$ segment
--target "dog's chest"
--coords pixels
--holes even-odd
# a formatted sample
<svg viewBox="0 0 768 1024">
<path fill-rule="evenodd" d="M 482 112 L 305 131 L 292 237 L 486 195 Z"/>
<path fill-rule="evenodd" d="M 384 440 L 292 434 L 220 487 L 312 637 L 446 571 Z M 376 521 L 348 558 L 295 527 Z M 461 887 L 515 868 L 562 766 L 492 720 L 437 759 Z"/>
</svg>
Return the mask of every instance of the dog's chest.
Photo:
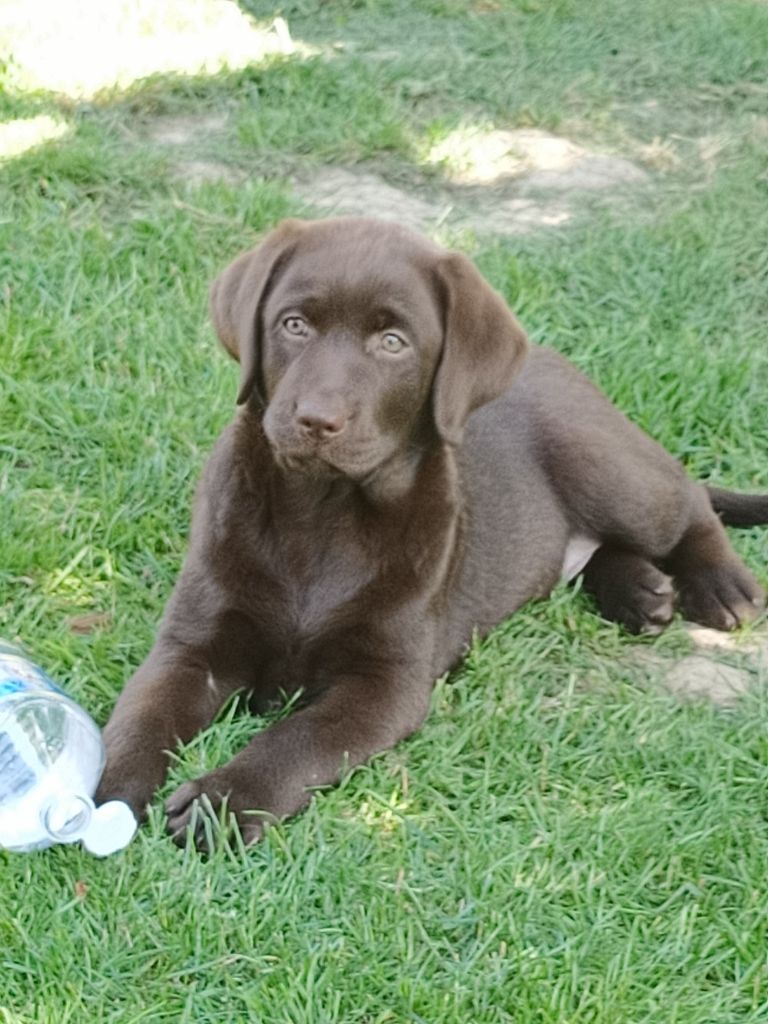
<svg viewBox="0 0 768 1024">
<path fill-rule="evenodd" d="M 348 550 L 318 549 L 304 565 L 293 565 L 294 571 L 283 577 L 282 586 L 288 619 L 287 626 L 297 637 L 312 637 L 327 630 L 342 619 L 347 620 L 354 618 L 359 611 L 363 593 L 375 583 L 375 573 L 363 563 L 350 556 Z"/>
<path fill-rule="evenodd" d="M 379 566 L 360 536 L 350 523 L 341 519 L 336 522 L 323 523 L 311 529 L 292 530 L 284 529 L 272 542 L 264 553 L 268 562 L 270 606 L 262 611 L 270 620 L 268 627 L 283 644 L 293 649 L 305 642 L 326 635 L 343 626 L 349 628 L 355 621 L 363 618 L 370 601 L 374 600 Z"/>
</svg>

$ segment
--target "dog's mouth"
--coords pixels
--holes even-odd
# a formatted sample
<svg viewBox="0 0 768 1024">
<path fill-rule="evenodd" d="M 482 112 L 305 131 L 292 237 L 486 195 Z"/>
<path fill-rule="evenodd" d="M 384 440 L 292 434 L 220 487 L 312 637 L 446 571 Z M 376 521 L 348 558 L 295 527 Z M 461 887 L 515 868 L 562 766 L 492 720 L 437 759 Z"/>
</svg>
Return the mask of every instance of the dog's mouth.
<svg viewBox="0 0 768 1024">
<path fill-rule="evenodd" d="M 343 471 L 336 466 L 332 461 L 321 457 L 316 453 L 309 453 L 301 451 L 280 450 L 272 446 L 276 462 L 283 470 L 302 474 L 307 476 L 322 477 L 334 477 L 344 475 Z"/>
<path fill-rule="evenodd" d="M 315 477 L 344 477 L 361 483 L 371 476 L 390 454 L 382 445 L 361 442 L 341 446 L 338 441 L 284 442 L 278 441 L 267 434 L 276 461 L 284 470 Z"/>
</svg>

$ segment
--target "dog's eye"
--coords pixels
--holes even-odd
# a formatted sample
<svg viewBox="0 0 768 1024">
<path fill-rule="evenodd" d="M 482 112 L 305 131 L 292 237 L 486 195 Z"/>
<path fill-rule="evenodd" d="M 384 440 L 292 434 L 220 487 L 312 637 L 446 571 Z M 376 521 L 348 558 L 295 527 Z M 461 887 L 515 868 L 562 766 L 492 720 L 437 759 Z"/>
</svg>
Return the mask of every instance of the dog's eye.
<svg viewBox="0 0 768 1024">
<path fill-rule="evenodd" d="M 306 336 L 308 332 L 306 321 L 300 316 L 293 315 L 286 317 L 283 321 L 283 326 L 288 334 L 298 337 Z"/>
<path fill-rule="evenodd" d="M 386 332 L 381 339 L 381 348 L 389 354 L 398 354 L 404 350 L 407 346 L 407 342 L 403 338 L 396 334 L 391 332 Z"/>
</svg>

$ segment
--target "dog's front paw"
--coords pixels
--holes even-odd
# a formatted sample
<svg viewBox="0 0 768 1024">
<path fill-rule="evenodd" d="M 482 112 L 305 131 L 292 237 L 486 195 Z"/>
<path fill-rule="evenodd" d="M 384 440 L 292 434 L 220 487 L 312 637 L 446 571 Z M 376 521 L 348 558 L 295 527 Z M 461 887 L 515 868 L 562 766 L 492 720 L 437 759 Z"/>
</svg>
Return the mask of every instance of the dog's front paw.
<svg viewBox="0 0 768 1024">
<path fill-rule="evenodd" d="M 234 829 L 238 829 L 246 846 L 261 839 L 266 825 L 277 819 L 259 804 L 267 802 L 256 793 L 250 793 L 224 768 L 183 784 L 166 801 L 167 829 L 176 843 L 182 847 L 190 836 L 196 847 L 203 852 L 208 852 L 221 841 L 226 842 Z"/>
<path fill-rule="evenodd" d="M 129 805 L 138 821 L 146 817 L 148 807 L 158 786 L 162 783 L 165 773 L 165 760 L 161 755 L 156 758 L 124 755 L 110 750 L 108 745 L 106 765 L 95 794 L 94 800 L 97 806 L 111 800 L 120 800 Z"/>
<path fill-rule="evenodd" d="M 765 607 L 765 594 L 750 573 L 738 561 L 695 570 L 677 580 L 680 592 L 680 607 L 685 619 L 716 629 L 728 631 L 753 621 Z"/>
</svg>

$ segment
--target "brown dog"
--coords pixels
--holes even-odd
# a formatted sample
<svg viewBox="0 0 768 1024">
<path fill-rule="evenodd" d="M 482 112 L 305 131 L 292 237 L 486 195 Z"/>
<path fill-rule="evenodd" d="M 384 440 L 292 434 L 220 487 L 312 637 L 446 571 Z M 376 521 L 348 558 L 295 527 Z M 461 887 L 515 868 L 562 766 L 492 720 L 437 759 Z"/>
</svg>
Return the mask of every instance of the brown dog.
<svg viewBox="0 0 768 1024">
<path fill-rule="evenodd" d="M 531 598 L 547 595 L 561 576 L 583 575 L 603 614 L 636 631 L 661 629 L 678 607 L 690 619 L 724 630 L 754 618 L 764 602 L 760 588 L 733 551 L 717 514 L 738 525 L 768 521 L 768 498 L 709 491 L 690 480 L 671 456 L 634 426 L 564 359 L 546 348 L 529 348 L 520 325 L 467 259 L 399 227 L 363 218 L 311 223 L 285 221 L 259 248 L 238 258 L 215 282 L 210 303 L 216 331 L 241 368 L 238 415 L 217 443 L 198 490 L 189 553 L 148 660 L 125 687 L 105 732 L 108 760 L 97 799 L 123 798 L 141 813 L 166 774 L 168 751 L 206 727 L 233 691 L 244 687 L 261 708 L 281 693 L 303 692 L 300 708 L 259 734 L 230 763 L 179 788 L 167 802 L 168 828 L 179 841 L 195 819 L 197 842 L 205 842 L 198 800 L 214 813 L 226 796 L 247 842 L 259 836 L 265 822 L 293 814 L 309 802 L 311 787 L 336 781 L 346 765 L 357 764 L 416 730 L 426 714 L 433 679 L 456 662 L 475 630 L 486 631 Z"/>
</svg>

